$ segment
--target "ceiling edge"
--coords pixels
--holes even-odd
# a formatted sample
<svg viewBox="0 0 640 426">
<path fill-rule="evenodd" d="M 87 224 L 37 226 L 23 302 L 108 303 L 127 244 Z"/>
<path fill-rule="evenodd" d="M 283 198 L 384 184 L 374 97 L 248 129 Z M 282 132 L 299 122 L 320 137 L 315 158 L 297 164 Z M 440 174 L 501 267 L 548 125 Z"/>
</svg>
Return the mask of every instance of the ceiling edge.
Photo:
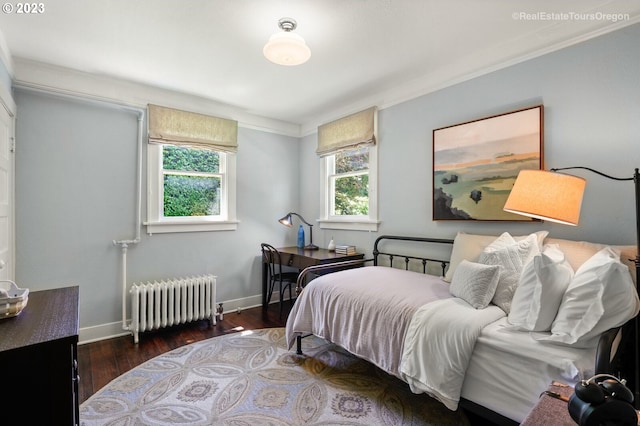
<svg viewBox="0 0 640 426">
<path fill-rule="evenodd" d="M 181 108 L 188 111 L 213 115 L 223 118 L 237 120 L 240 127 L 300 138 L 300 126 L 296 124 L 254 115 L 237 108 L 208 99 L 188 94 L 97 74 L 93 74 L 21 58 L 14 58 L 15 73 L 13 79 L 14 87 L 19 87 L 68 96 L 73 96 L 128 106 L 134 108 L 146 108 L 147 104 L 169 105 L 174 108 Z"/>
<path fill-rule="evenodd" d="M 636 16 L 627 21 L 620 21 L 616 23 L 554 44 L 522 55 L 505 60 L 496 64 L 490 65 L 469 73 L 456 75 L 454 70 L 449 70 L 449 75 L 454 75 L 454 78 L 435 78 L 430 74 L 425 75 L 397 85 L 392 89 L 375 94 L 359 100 L 331 113 L 322 115 L 311 121 L 301 124 L 301 137 L 307 136 L 317 132 L 317 126 L 329 122 L 359 110 L 375 105 L 381 110 L 437 91 L 503 69 L 549 54 L 616 31 L 640 22 L 640 16 Z"/>
</svg>

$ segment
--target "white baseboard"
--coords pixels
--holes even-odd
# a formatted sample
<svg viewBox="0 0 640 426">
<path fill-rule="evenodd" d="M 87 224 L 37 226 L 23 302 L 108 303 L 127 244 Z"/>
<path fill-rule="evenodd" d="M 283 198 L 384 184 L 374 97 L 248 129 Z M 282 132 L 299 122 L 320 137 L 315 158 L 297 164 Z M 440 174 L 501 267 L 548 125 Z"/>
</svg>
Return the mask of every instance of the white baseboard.
<svg viewBox="0 0 640 426">
<path fill-rule="evenodd" d="M 106 339 L 124 336 L 131 335 L 130 331 L 123 329 L 122 322 L 114 322 L 88 327 L 80 328 L 79 333 L 79 345 L 85 344 Z M 261 295 L 257 295 L 244 298 L 218 302 L 223 304 L 224 314 L 228 314 L 246 309 L 257 307 L 262 305 L 262 299 Z"/>
</svg>

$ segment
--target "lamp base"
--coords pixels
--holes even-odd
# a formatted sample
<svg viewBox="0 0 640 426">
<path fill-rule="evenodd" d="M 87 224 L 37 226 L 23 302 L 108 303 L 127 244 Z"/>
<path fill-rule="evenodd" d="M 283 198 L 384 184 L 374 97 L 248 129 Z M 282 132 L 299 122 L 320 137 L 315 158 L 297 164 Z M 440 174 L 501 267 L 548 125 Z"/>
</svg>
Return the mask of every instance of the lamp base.
<svg viewBox="0 0 640 426">
<path fill-rule="evenodd" d="M 309 245 L 304 246 L 304 250 L 318 250 L 319 248 L 319 247 L 313 244 L 307 244 Z"/>
</svg>

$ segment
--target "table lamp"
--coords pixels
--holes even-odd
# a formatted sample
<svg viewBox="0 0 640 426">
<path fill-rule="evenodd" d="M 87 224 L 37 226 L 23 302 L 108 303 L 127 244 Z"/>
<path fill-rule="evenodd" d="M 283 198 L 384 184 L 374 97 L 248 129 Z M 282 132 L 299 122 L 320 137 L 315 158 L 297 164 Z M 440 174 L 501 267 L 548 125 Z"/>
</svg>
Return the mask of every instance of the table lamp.
<svg viewBox="0 0 640 426">
<path fill-rule="evenodd" d="M 280 223 L 288 227 L 292 227 L 292 215 L 296 216 L 305 224 L 309 226 L 310 243 L 304 246 L 304 250 L 318 250 L 319 247 L 313 244 L 313 237 L 312 235 L 313 225 L 309 223 L 300 215 L 294 212 L 290 212 L 279 220 Z"/>
</svg>

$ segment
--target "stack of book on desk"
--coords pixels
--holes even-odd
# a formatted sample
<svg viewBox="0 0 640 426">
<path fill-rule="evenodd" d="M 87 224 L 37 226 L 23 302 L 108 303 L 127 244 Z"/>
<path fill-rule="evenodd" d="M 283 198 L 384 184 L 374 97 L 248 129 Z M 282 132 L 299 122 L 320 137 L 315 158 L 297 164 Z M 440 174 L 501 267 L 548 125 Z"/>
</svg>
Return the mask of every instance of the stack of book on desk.
<svg viewBox="0 0 640 426">
<path fill-rule="evenodd" d="M 356 247 L 352 245 L 336 245 L 335 248 L 335 253 L 338 254 L 343 254 L 347 255 L 356 254 Z"/>
</svg>

